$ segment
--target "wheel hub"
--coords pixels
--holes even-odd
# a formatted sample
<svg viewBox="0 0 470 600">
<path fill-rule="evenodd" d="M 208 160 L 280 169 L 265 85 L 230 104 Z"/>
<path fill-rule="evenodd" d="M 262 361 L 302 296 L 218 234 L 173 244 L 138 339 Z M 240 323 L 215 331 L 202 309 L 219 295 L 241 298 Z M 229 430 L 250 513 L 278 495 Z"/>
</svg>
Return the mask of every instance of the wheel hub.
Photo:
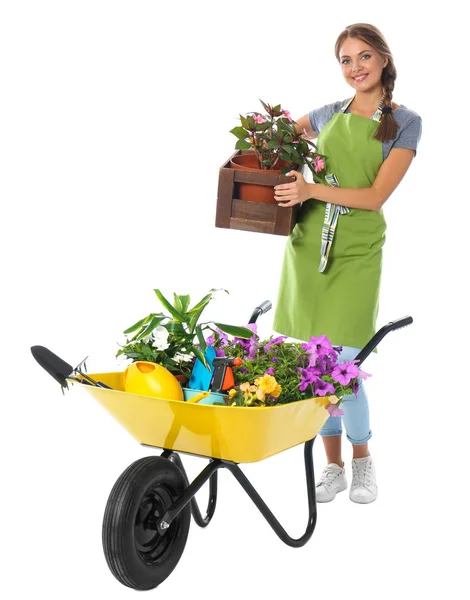
<svg viewBox="0 0 470 600">
<path fill-rule="evenodd" d="M 162 560 L 178 533 L 179 521 L 177 517 L 165 531 L 163 536 L 157 532 L 157 524 L 174 501 L 170 492 L 164 485 L 159 485 L 148 491 L 143 497 L 136 515 L 135 524 L 135 538 L 136 548 L 142 559 L 151 564 L 155 564 Z"/>
</svg>

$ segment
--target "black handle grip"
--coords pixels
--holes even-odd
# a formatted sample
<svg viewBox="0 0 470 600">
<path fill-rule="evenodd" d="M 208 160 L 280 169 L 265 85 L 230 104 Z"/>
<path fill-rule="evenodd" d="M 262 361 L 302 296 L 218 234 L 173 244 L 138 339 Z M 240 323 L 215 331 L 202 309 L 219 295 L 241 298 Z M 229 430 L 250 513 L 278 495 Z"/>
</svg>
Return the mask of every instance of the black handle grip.
<svg viewBox="0 0 470 600">
<path fill-rule="evenodd" d="M 60 384 L 62 388 L 67 388 L 67 379 L 73 375 L 73 373 L 79 373 L 87 383 L 97 387 L 112 389 L 111 387 L 101 382 L 93 380 L 93 379 L 81 371 L 79 366 L 75 369 L 58 356 L 43 346 L 36 345 L 31 347 L 31 352 L 38 363 Z"/>
<path fill-rule="evenodd" d="M 405 316 L 407 317 L 400 318 L 390 322 L 379 330 L 366 345 L 357 355 L 354 360 L 359 360 L 359 362 L 354 364 L 359 367 L 367 357 L 385 336 L 391 331 L 410 325 L 413 321 L 412 316 Z"/>
<path fill-rule="evenodd" d="M 257 319 L 260 315 L 265 313 L 269 311 L 272 307 L 272 305 L 271 301 L 267 300 L 265 300 L 259 305 L 255 308 L 248 322 L 250 324 L 255 323 Z"/>
</svg>

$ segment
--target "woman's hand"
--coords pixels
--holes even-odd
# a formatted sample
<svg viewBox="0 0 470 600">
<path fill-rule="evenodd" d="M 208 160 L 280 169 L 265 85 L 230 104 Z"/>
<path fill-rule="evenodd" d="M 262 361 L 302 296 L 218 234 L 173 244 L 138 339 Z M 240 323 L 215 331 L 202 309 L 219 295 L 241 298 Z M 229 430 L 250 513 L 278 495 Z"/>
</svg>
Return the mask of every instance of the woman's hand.
<svg viewBox="0 0 470 600">
<path fill-rule="evenodd" d="M 311 195 L 310 186 L 299 172 L 294 170 L 292 170 L 285 175 L 288 176 L 294 176 L 296 180 L 295 182 L 286 184 L 279 184 L 274 187 L 275 193 L 274 197 L 281 207 L 291 207 L 312 197 Z"/>
</svg>

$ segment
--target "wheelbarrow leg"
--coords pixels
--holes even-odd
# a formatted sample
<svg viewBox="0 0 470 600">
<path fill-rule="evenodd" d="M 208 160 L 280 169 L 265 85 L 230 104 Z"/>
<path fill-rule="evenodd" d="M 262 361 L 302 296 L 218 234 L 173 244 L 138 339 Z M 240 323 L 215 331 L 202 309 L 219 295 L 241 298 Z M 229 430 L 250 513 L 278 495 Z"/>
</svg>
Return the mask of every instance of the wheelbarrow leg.
<svg viewBox="0 0 470 600">
<path fill-rule="evenodd" d="M 201 527 L 206 527 L 211 520 L 215 512 L 217 497 L 218 474 L 216 469 L 209 478 L 209 499 L 205 517 L 203 517 L 199 508 L 196 498 L 194 497 L 190 500 L 191 513 L 197 525 Z M 186 482 L 186 486 L 189 487 L 189 481 L 180 456 L 179 454 L 170 450 L 164 450 L 161 456 L 168 459 L 178 466 L 181 471 Z"/>
<path fill-rule="evenodd" d="M 250 482 L 246 477 L 237 464 L 227 461 L 222 461 L 225 468 L 229 469 L 253 501 L 278 536 L 283 542 L 292 547 L 301 547 L 309 540 L 312 535 L 315 528 L 317 516 L 316 506 L 315 485 L 312 450 L 315 437 L 305 443 L 304 450 L 304 456 L 306 472 L 308 503 L 309 514 L 307 527 L 305 532 L 300 538 L 296 539 L 289 536 Z"/>
</svg>

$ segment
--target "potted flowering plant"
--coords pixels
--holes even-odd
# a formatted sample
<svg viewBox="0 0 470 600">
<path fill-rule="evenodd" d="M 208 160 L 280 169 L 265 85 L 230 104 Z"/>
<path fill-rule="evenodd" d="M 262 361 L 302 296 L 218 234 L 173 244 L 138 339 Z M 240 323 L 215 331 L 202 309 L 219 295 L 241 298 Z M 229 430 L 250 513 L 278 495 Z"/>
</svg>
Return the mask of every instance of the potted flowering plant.
<svg viewBox="0 0 470 600">
<path fill-rule="evenodd" d="M 309 342 L 285 342 L 286 336 L 271 337 L 263 341 L 258 337 L 256 323 L 246 326 L 254 332 L 249 339 L 236 337 L 230 342 L 222 330 L 216 333 L 214 339 L 221 347 L 216 351 L 219 356 L 239 357 L 242 361 L 238 367 L 233 367 L 235 386 L 230 390 L 224 401 L 224 405 L 249 407 L 264 406 L 273 406 L 314 397 L 320 398 L 331 416 L 339 416 L 343 414 L 340 405 L 344 395 L 357 393 L 359 384 L 358 377 L 365 379 L 371 375 L 362 371 L 351 361 L 337 362 L 338 353 L 342 350 L 342 346 L 334 347 L 325 335 L 310 338 Z"/>
<path fill-rule="evenodd" d="M 240 116 L 241 125 L 233 128 L 230 132 L 238 138 L 235 148 L 244 152 L 233 156 L 230 162 L 231 168 L 274 173 L 284 175 L 293 170 L 297 170 L 306 164 L 313 174 L 313 179 L 319 183 L 323 182 L 321 176 L 325 170 L 325 157 L 317 152 L 315 143 L 301 136 L 307 133 L 305 129 L 301 132 L 297 132 L 295 126 L 296 122 L 292 119 L 288 110 L 281 109 L 281 105 L 271 106 L 260 100 L 266 113 L 252 112 Z M 275 203 L 272 187 L 245 183 L 239 183 L 239 199 Z"/>
<path fill-rule="evenodd" d="M 133 362 L 142 361 L 158 363 L 168 370 L 179 379 L 182 384 L 186 384 L 191 375 L 196 357 L 200 359 L 206 367 L 210 368 L 204 356 L 207 345 L 204 335 L 206 329 L 212 329 L 211 322 L 199 323 L 202 313 L 213 297 L 213 293 L 220 290 L 213 289 L 198 302 L 190 308 L 190 295 L 174 295 L 173 305 L 165 298 L 159 289 L 154 289 L 155 294 L 168 313 L 151 313 L 127 329 L 123 332 L 127 339 L 115 356 L 124 356 Z M 218 331 L 245 339 L 252 335 L 251 329 L 218 323 L 214 325 Z"/>
</svg>

